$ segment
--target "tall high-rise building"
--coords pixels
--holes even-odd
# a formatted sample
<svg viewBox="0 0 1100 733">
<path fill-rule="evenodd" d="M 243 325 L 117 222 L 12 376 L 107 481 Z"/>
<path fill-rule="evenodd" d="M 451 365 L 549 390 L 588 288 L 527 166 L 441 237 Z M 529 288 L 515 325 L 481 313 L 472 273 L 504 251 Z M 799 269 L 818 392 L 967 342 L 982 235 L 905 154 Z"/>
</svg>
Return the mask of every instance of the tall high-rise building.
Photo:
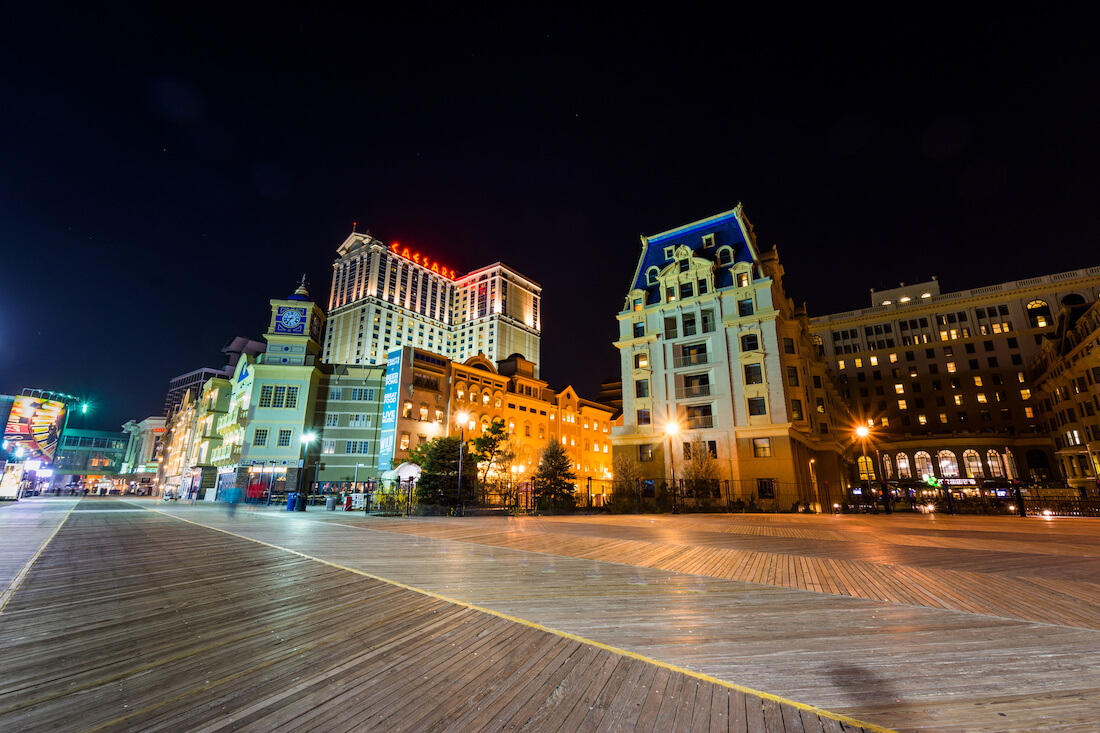
<svg viewBox="0 0 1100 733">
<path fill-rule="evenodd" d="M 395 243 L 387 245 L 367 233 L 354 232 L 340 245 L 334 267 L 327 328 L 323 344 L 322 361 L 334 364 L 385 364 L 387 352 L 399 346 L 413 346 L 461 361 L 479 354 L 496 363 L 516 353 L 537 364 L 540 360 L 541 315 L 540 310 L 541 286 L 505 265 L 496 263 L 462 275 L 443 263 Z"/>
</svg>

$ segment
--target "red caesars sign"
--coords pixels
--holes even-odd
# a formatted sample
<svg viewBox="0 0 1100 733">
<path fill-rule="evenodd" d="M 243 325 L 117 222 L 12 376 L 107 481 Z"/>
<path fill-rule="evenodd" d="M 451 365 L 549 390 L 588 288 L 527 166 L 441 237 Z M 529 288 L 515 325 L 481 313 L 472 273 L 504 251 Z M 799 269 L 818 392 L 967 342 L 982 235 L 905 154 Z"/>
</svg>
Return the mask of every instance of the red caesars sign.
<svg viewBox="0 0 1100 733">
<path fill-rule="evenodd" d="M 411 252 L 408 247 L 402 248 L 396 241 L 389 246 L 392 252 L 417 264 L 429 269 L 433 272 L 452 280 L 456 279 L 456 272 L 452 269 L 448 269 L 442 266 L 436 261 L 430 260 L 427 256 L 423 256 L 418 252 Z"/>
</svg>

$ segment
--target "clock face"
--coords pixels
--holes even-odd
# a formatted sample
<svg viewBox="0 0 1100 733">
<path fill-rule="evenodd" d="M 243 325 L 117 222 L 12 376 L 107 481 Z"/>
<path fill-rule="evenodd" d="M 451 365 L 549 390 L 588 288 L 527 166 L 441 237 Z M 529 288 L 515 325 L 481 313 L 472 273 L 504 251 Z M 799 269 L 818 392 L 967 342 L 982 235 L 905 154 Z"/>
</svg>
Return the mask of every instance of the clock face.
<svg viewBox="0 0 1100 733">
<path fill-rule="evenodd" d="M 281 316 L 281 322 L 284 327 L 288 329 L 292 329 L 298 326 L 302 319 L 301 313 L 296 310 L 290 309 L 283 312 Z"/>
</svg>

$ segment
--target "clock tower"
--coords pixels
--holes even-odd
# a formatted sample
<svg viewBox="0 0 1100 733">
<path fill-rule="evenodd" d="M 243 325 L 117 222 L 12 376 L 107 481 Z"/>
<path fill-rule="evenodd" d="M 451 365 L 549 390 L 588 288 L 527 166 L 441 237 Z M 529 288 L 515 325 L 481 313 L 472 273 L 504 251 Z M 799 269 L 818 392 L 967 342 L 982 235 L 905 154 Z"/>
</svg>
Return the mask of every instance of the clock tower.
<svg viewBox="0 0 1100 733">
<path fill-rule="evenodd" d="M 313 302 L 305 286 L 305 275 L 293 294 L 284 299 L 271 299 L 271 320 L 265 338 L 268 343 L 265 364 L 312 365 L 320 350 L 320 339 L 325 316 L 320 307 Z"/>
</svg>

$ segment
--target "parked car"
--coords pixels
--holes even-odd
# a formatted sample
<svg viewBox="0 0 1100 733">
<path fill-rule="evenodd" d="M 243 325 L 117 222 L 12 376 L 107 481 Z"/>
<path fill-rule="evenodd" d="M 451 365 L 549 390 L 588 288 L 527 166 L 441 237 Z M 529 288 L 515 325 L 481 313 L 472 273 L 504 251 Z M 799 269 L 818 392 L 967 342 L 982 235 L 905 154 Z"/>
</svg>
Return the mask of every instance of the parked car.
<svg viewBox="0 0 1100 733">
<path fill-rule="evenodd" d="M 173 501 L 179 499 L 178 493 L 171 491 L 166 491 L 163 495 L 163 501 Z"/>
</svg>

